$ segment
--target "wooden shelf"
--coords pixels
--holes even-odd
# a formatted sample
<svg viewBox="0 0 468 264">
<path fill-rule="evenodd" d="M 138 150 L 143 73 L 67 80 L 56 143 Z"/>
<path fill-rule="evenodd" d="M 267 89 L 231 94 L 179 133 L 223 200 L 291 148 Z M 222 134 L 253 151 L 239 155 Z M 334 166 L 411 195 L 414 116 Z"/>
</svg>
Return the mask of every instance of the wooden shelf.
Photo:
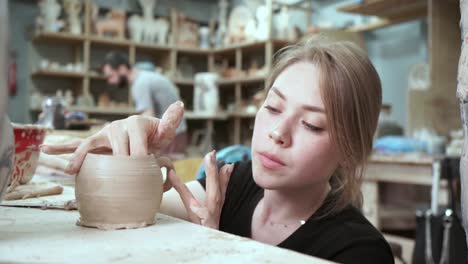
<svg viewBox="0 0 468 264">
<path fill-rule="evenodd" d="M 100 74 L 89 72 L 88 74 L 87 72 L 87 76 L 92 79 L 99 80 L 106 80 L 106 78 L 101 74 Z"/>
<path fill-rule="evenodd" d="M 365 15 L 382 17 L 389 18 L 395 18 L 402 17 L 427 15 L 427 0 L 371 0 L 361 4 L 353 4 L 345 6 L 338 8 L 339 11 L 358 14 Z"/>
<path fill-rule="evenodd" d="M 229 78 L 222 79 L 217 83 L 220 85 L 230 85 L 239 83 L 241 84 L 252 83 L 263 82 L 265 81 L 265 77 L 263 76 L 255 76 L 251 77 L 247 77 L 231 78 L 227 79 Z"/>
<path fill-rule="evenodd" d="M 130 115 L 139 114 L 132 108 L 124 108 L 114 107 L 110 108 L 96 107 L 87 107 L 71 106 L 73 107 L 68 107 L 67 110 L 71 111 L 75 111 L 94 114 L 100 114 L 119 115 Z M 40 112 L 43 110 L 40 108 L 30 108 L 30 111 L 36 112 Z"/>
<path fill-rule="evenodd" d="M 173 47 L 165 45 L 152 44 L 142 43 L 131 42 L 131 43 L 137 50 L 154 51 L 156 52 L 161 51 L 167 52 L 171 50 Z"/>
<path fill-rule="evenodd" d="M 267 42 L 271 41 L 274 46 L 286 46 L 292 44 L 289 40 L 277 39 L 272 39 L 274 40 L 258 41 L 254 41 L 246 42 L 219 48 L 212 49 L 212 52 L 215 54 L 234 52 L 235 52 L 236 49 L 241 49 L 245 51 L 253 50 L 257 50 L 263 46 L 264 47 L 267 43 Z"/>
<path fill-rule="evenodd" d="M 128 47 L 132 44 L 132 42 L 126 39 L 111 38 L 95 36 L 92 36 L 88 38 L 91 42 L 91 44 L 104 45 L 109 46 Z"/>
<path fill-rule="evenodd" d="M 254 118 L 256 115 L 256 113 L 252 113 L 242 112 L 238 111 L 240 112 L 235 112 L 231 114 L 231 116 L 241 118 Z"/>
<path fill-rule="evenodd" d="M 184 117 L 189 120 L 226 120 L 228 119 L 230 115 L 228 113 L 220 112 L 222 113 L 213 114 L 201 113 L 197 113 L 190 111 L 185 111 L 184 113 Z"/>
<path fill-rule="evenodd" d="M 263 82 L 265 81 L 265 77 L 261 76 L 252 76 L 254 77 L 249 77 L 229 78 L 223 78 L 218 81 L 218 86 L 232 85 L 240 83 L 240 84 L 255 83 Z M 192 86 L 194 86 L 195 83 L 193 79 L 187 78 L 175 78 L 171 80 L 177 85 Z"/>
<path fill-rule="evenodd" d="M 401 23 L 412 20 L 426 17 L 428 13 L 427 2 L 426 0 L 375 0 L 362 4 L 354 4 L 345 6 L 338 8 L 339 11 L 357 14 L 373 16 L 379 17 L 379 20 L 365 25 L 358 25 L 347 29 L 347 31 L 354 32 L 365 32 Z"/>
<path fill-rule="evenodd" d="M 203 49 L 195 47 L 175 47 L 175 50 L 180 53 L 194 55 L 208 55 L 212 53 L 212 49 Z"/>
<path fill-rule="evenodd" d="M 74 34 L 58 32 L 59 33 L 49 32 L 38 32 L 40 33 L 36 33 L 33 40 L 36 42 L 57 43 L 57 42 L 62 43 L 67 43 L 82 44 L 86 38 L 82 35 L 74 35 Z"/>
<path fill-rule="evenodd" d="M 172 78 L 174 79 L 170 79 L 177 85 L 192 86 L 194 86 L 194 80 L 190 78 Z"/>
<path fill-rule="evenodd" d="M 66 78 L 84 78 L 85 74 L 84 73 L 72 72 L 65 71 L 45 70 L 40 70 L 35 72 L 31 75 L 35 78 L 40 77 L 47 77 Z"/>
<path fill-rule="evenodd" d="M 98 114 L 103 114 L 122 115 L 133 115 L 138 113 L 132 108 L 111 107 L 107 108 L 101 107 L 80 107 L 74 106 L 69 108 L 69 110 L 74 111 L 78 111 L 87 113 Z"/>
</svg>

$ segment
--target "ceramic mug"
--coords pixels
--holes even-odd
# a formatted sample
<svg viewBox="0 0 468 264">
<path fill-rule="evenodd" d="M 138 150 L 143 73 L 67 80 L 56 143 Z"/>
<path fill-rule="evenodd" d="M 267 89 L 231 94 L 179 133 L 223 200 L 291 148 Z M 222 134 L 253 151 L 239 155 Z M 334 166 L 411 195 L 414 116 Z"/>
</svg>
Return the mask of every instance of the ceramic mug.
<svg viewBox="0 0 468 264">
<path fill-rule="evenodd" d="M 76 179 L 75 194 L 80 216 L 77 224 L 82 226 L 91 227 L 107 230 L 129 228 L 140 228 L 155 223 L 155 217 L 159 210 L 163 194 L 163 178 L 160 167 L 166 167 L 168 171 L 173 168 L 172 162 L 167 157 L 160 157 L 156 158 L 152 155 L 142 157 L 101 155 L 88 153 Z"/>
<path fill-rule="evenodd" d="M 42 144 L 49 129 L 43 126 L 37 125 L 33 125 L 13 124 L 13 126 L 15 145 L 14 168 L 13 175 L 10 180 L 10 184 L 15 185 L 28 183 L 33 177 L 38 164 L 40 152 L 39 146 Z"/>
</svg>

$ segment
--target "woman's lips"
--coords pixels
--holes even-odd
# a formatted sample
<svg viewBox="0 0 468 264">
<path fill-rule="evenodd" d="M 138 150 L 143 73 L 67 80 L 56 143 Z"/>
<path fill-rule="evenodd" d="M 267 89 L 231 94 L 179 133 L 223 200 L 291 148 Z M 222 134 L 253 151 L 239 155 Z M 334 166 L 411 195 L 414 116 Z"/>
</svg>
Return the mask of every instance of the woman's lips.
<svg viewBox="0 0 468 264">
<path fill-rule="evenodd" d="M 276 170 L 281 168 L 285 166 L 285 163 L 277 157 L 273 155 L 264 152 L 260 152 L 262 153 L 259 153 L 259 157 L 262 164 L 265 168 L 272 170 Z"/>
</svg>

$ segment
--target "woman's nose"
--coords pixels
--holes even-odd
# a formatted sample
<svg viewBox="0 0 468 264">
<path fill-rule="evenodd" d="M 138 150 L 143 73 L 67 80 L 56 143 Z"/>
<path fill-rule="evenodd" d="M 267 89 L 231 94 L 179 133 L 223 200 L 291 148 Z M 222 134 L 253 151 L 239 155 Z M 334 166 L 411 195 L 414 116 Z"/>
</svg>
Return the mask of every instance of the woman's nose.
<svg viewBox="0 0 468 264">
<path fill-rule="evenodd" d="M 274 141 L 275 143 L 280 145 L 282 147 L 287 147 L 291 145 L 291 137 L 284 131 L 277 128 L 272 130 L 271 130 L 268 135 L 270 139 Z"/>
</svg>

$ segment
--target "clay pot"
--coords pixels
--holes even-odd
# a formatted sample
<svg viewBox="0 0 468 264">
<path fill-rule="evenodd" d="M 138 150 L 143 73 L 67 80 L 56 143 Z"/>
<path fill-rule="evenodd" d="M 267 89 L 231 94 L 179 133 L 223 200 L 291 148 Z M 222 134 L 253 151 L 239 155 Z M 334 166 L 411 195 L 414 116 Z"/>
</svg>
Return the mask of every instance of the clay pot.
<svg viewBox="0 0 468 264">
<path fill-rule="evenodd" d="M 163 178 L 160 168 L 164 165 L 168 170 L 173 168 L 172 162 L 166 157 L 156 158 L 152 155 L 143 157 L 88 154 L 76 178 L 75 192 L 80 218 L 76 224 L 83 226 L 107 230 L 128 228 L 139 228 L 154 224 L 156 215 L 159 210 L 163 192 Z"/>
</svg>

